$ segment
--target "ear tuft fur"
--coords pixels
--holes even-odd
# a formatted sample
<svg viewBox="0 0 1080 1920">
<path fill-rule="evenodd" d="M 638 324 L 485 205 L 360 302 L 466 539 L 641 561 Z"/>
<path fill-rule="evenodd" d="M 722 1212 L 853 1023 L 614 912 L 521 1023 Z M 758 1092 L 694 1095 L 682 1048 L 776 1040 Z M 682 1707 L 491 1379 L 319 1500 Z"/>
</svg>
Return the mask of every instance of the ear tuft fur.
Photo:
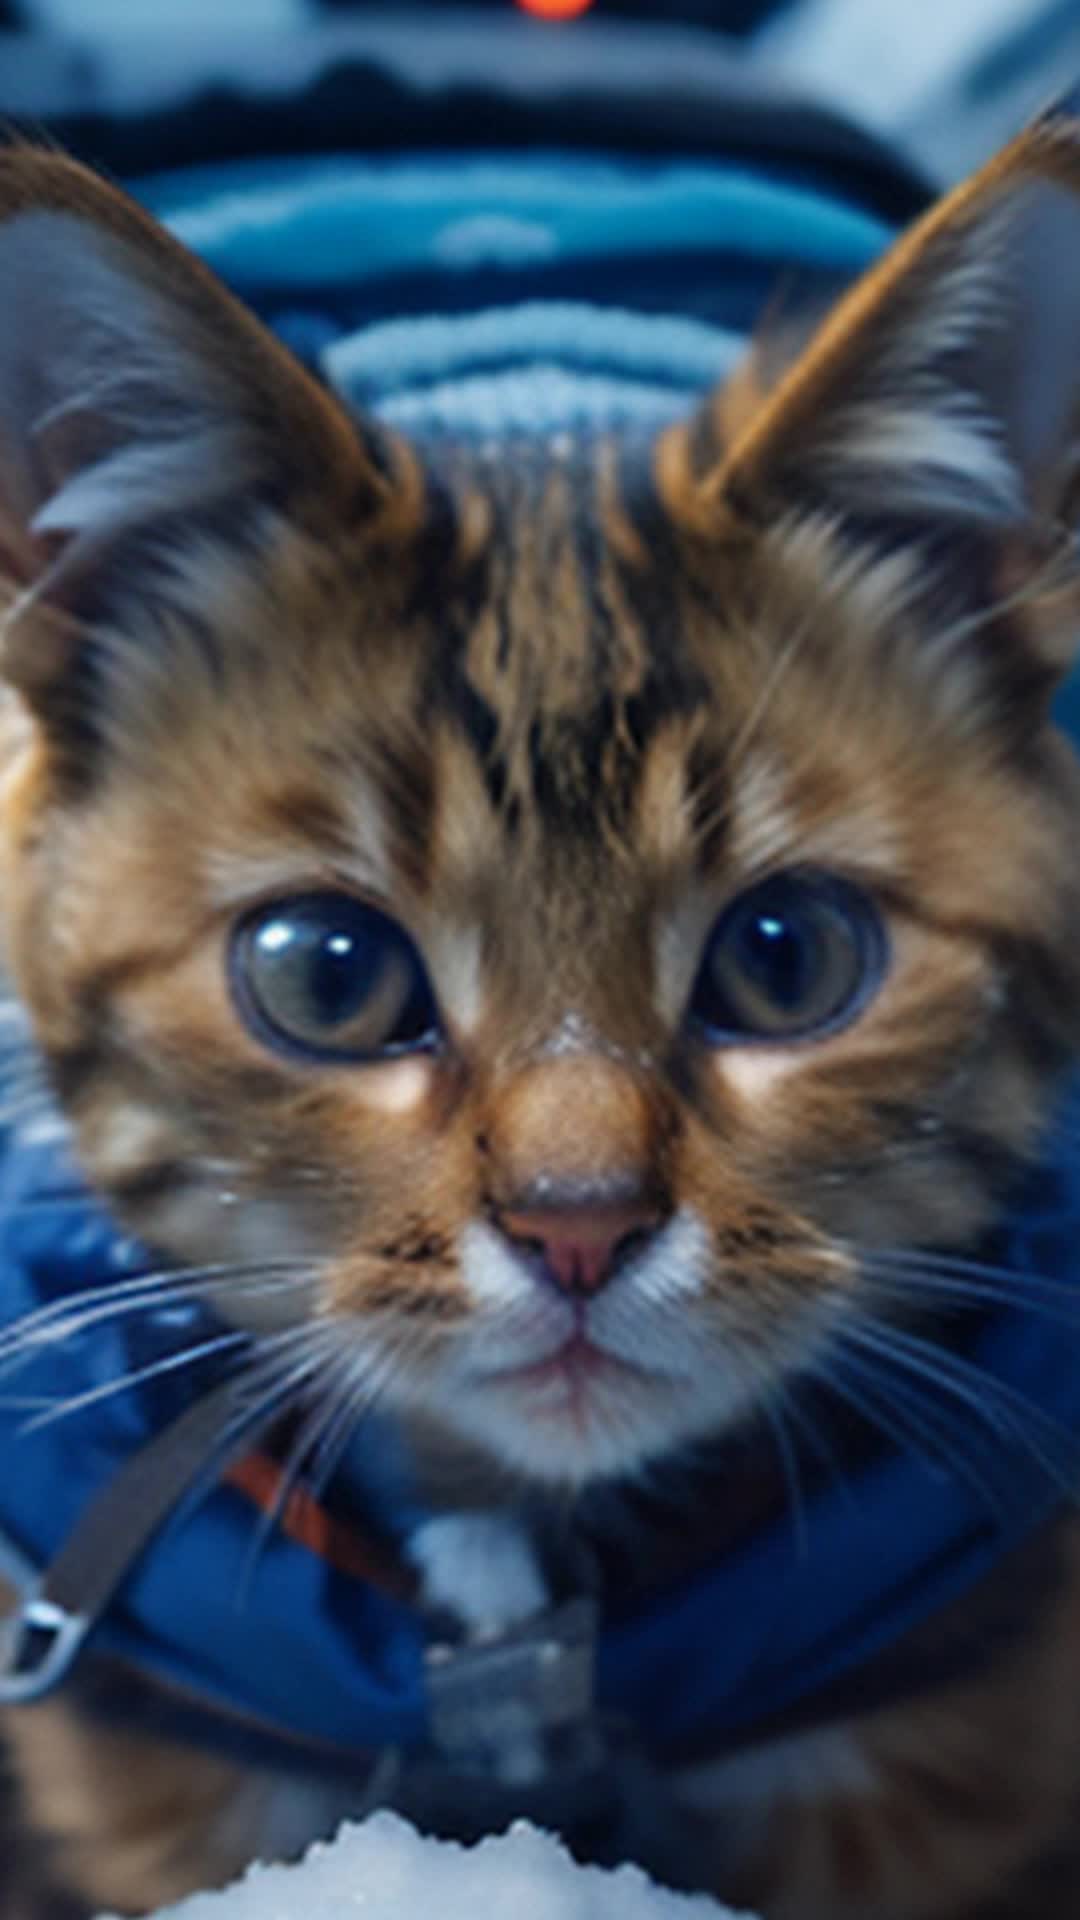
<svg viewBox="0 0 1080 1920">
<path fill-rule="evenodd" d="M 3 484 L 8 510 L 34 534 L 65 535 L 94 546 L 128 528 L 250 484 L 256 462 L 254 438 L 236 407 L 225 371 L 199 354 L 159 291 L 143 282 L 94 228 L 69 214 L 30 212 L 14 216 L 0 231 L 0 268 L 5 284 L 19 288 L 15 315 L 0 332 L 0 426 L 4 447 Z"/>
<path fill-rule="evenodd" d="M 681 464 L 683 497 L 696 493 L 692 511 L 703 527 L 729 501 L 768 503 L 805 498 L 841 517 L 870 513 L 908 528 L 1013 530 L 1060 513 L 1073 488 L 1080 386 L 1080 121 L 1062 112 L 1036 124 L 979 174 L 936 205 L 841 302 L 747 427 L 696 482 L 686 483 L 686 459 Z M 663 458 L 668 473 L 680 469 L 678 448 L 668 445 Z"/>
<path fill-rule="evenodd" d="M 370 458 L 347 416 L 215 278 L 133 202 L 63 156 L 18 147 L 0 155 L 0 282 L 15 293 L 0 317 L 0 564 L 21 615 L 42 602 L 70 608 L 100 584 L 110 556 L 134 532 L 166 530 L 193 510 L 235 523 L 252 501 L 286 508 L 302 495 L 338 505 L 354 517 L 365 504 L 373 516 L 386 506 L 391 483 Z"/>
</svg>

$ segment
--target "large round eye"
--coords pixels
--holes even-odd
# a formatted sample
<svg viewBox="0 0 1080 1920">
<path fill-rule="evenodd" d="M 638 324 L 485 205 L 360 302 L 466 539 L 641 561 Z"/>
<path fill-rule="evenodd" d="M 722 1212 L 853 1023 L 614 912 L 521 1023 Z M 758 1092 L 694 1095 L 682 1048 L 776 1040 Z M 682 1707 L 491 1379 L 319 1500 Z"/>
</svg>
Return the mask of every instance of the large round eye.
<svg viewBox="0 0 1080 1920">
<path fill-rule="evenodd" d="M 777 875 L 748 890 L 724 911 L 710 935 L 691 1001 L 691 1015 L 713 1043 L 790 1039 L 833 1029 L 854 1017 L 882 978 L 886 957 L 886 939 L 878 913 L 869 899 L 852 885 L 830 876 L 792 873 Z"/>
<path fill-rule="evenodd" d="M 256 1036 L 282 1049 L 322 1058 L 369 1060 L 433 1045 L 440 1028 L 433 993 L 415 946 L 403 930 L 385 914 L 345 894 L 320 893 L 292 898 L 259 908 L 242 921 L 234 934 L 230 968 L 234 997 L 239 1010 Z"/>
</svg>

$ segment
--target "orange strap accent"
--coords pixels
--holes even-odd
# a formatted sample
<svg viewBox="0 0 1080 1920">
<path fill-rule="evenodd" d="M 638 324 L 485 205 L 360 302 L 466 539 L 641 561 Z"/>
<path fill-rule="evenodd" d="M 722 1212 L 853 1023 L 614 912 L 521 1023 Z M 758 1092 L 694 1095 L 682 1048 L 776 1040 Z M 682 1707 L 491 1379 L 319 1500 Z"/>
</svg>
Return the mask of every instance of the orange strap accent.
<svg viewBox="0 0 1080 1920">
<path fill-rule="evenodd" d="M 327 1512 L 307 1489 L 295 1485 L 280 1504 L 281 1469 L 270 1456 L 256 1452 L 246 1456 L 227 1470 L 224 1480 L 265 1513 L 277 1513 L 277 1523 L 283 1533 L 342 1573 L 378 1587 L 396 1599 L 408 1602 L 415 1598 L 417 1583 L 415 1574 L 391 1552 Z"/>
</svg>

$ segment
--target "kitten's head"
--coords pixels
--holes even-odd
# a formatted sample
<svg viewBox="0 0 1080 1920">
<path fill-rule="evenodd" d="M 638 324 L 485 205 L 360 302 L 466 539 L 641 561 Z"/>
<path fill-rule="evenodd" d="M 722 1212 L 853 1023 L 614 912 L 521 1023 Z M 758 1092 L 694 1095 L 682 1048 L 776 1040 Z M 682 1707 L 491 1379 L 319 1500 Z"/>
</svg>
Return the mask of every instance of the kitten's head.
<svg viewBox="0 0 1080 1920">
<path fill-rule="evenodd" d="M 619 1473 L 728 1425 L 854 1317 L 900 1306 L 882 1250 L 973 1243 L 1080 1040 L 1080 817 L 1073 760 L 1046 717 L 1075 623 L 1066 534 L 1080 342 L 1080 137 L 1064 122 L 1038 131 L 926 221 L 851 295 L 774 390 L 738 419 L 729 394 L 646 450 L 612 441 L 415 449 L 347 417 L 183 251 L 112 191 L 56 156 L 18 151 L 0 165 L 0 553 L 8 580 L 1 846 L 9 960 L 88 1174 L 127 1224 L 177 1262 L 244 1262 L 219 1291 L 224 1310 L 264 1329 L 317 1320 L 319 1363 L 339 1394 L 374 1395 L 548 1484 Z"/>
</svg>

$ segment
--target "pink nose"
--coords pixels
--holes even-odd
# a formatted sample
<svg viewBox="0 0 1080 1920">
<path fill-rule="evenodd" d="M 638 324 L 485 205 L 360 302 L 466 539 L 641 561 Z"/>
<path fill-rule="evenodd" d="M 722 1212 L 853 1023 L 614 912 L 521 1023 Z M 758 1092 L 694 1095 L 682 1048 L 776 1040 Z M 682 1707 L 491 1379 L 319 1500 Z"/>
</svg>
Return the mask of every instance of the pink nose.
<svg viewBox="0 0 1080 1920">
<path fill-rule="evenodd" d="M 499 1215 L 499 1225 L 511 1240 L 527 1243 L 541 1251 L 551 1279 L 566 1294 L 586 1298 L 596 1295 L 612 1276 L 620 1260 L 638 1240 L 653 1230 L 660 1219 L 656 1209 L 641 1199 L 606 1206 L 594 1205 L 508 1210 Z"/>
</svg>

